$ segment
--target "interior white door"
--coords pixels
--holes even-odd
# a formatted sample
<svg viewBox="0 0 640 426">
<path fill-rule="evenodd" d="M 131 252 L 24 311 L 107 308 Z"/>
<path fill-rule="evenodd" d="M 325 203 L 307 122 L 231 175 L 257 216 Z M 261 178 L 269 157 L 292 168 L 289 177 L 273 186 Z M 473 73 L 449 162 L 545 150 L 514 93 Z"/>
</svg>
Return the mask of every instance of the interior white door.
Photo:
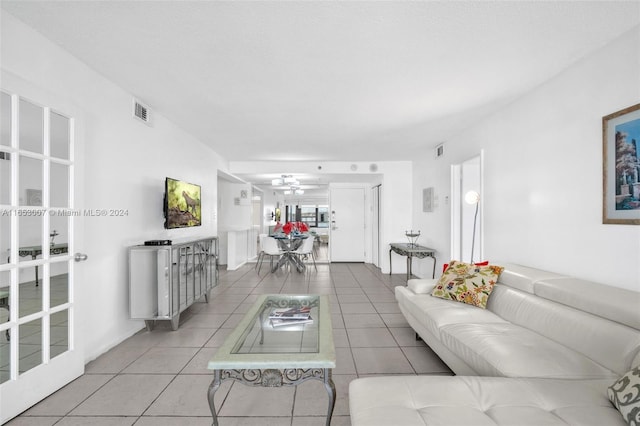
<svg viewBox="0 0 640 426">
<path fill-rule="evenodd" d="M 330 249 L 330 262 L 364 262 L 365 256 L 365 188 L 350 188 L 332 187 L 330 190 L 330 206 L 331 212 L 330 219 L 331 221 L 329 245 Z"/>
<path fill-rule="evenodd" d="M 0 423 L 4 423 L 82 374 L 84 370 L 83 346 L 80 337 L 76 290 L 79 281 L 74 254 L 82 245 L 81 236 L 75 230 L 81 215 L 80 187 L 75 183 L 82 180 L 80 144 L 76 144 L 79 122 L 74 108 L 48 92 L 32 86 L 13 74 L 3 72 L 0 111 L 0 178 L 0 343 Z"/>
</svg>

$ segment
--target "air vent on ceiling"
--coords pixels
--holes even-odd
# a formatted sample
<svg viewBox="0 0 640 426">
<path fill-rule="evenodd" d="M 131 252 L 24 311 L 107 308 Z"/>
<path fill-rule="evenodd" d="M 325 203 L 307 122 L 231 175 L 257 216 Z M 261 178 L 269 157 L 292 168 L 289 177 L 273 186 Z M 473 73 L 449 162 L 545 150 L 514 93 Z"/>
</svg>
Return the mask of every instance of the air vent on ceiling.
<svg viewBox="0 0 640 426">
<path fill-rule="evenodd" d="M 137 100 L 134 99 L 133 104 L 133 116 L 137 119 L 150 126 L 151 118 L 151 112 L 148 107 Z"/>
</svg>

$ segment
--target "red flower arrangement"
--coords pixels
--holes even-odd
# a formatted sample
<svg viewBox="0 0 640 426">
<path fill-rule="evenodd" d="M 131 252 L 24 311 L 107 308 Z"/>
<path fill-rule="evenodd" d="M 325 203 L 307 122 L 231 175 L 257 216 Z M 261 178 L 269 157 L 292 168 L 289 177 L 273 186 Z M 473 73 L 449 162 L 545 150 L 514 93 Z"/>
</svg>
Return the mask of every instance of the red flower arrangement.
<svg viewBox="0 0 640 426">
<path fill-rule="evenodd" d="M 294 225 L 291 222 L 287 222 L 282 228 L 283 232 L 287 235 L 289 235 L 293 230 Z"/>
<path fill-rule="evenodd" d="M 288 222 L 283 225 L 277 222 L 274 228 L 274 232 L 283 231 L 287 236 L 293 232 L 295 233 L 296 231 L 301 233 L 308 232 L 309 228 L 306 223 L 302 222 Z"/>
</svg>

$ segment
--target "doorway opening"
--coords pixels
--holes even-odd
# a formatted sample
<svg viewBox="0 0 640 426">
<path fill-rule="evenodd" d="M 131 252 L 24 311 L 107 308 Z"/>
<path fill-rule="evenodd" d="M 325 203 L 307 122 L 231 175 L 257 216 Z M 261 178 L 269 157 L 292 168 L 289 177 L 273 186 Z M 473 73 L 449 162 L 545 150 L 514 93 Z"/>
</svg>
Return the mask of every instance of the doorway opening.
<svg viewBox="0 0 640 426">
<path fill-rule="evenodd" d="M 480 154 L 468 159 L 461 163 L 452 166 L 452 189 L 451 252 L 451 258 L 466 262 L 480 261 L 484 258 L 483 241 L 483 204 L 482 200 L 483 194 L 483 150 Z"/>
</svg>

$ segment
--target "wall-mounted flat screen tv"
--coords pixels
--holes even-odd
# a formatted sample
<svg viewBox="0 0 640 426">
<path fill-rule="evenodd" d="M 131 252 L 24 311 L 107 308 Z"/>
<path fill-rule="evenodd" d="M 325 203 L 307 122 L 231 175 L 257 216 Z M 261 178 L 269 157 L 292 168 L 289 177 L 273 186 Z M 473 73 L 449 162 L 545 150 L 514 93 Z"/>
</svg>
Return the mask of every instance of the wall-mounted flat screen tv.
<svg viewBox="0 0 640 426">
<path fill-rule="evenodd" d="M 168 229 L 189 227 L 201 225 L 202 214 L 201 209 L 201 187 L 198 185 L 167 177 L 165 184 L 165 228 Z"/>
</svg>

